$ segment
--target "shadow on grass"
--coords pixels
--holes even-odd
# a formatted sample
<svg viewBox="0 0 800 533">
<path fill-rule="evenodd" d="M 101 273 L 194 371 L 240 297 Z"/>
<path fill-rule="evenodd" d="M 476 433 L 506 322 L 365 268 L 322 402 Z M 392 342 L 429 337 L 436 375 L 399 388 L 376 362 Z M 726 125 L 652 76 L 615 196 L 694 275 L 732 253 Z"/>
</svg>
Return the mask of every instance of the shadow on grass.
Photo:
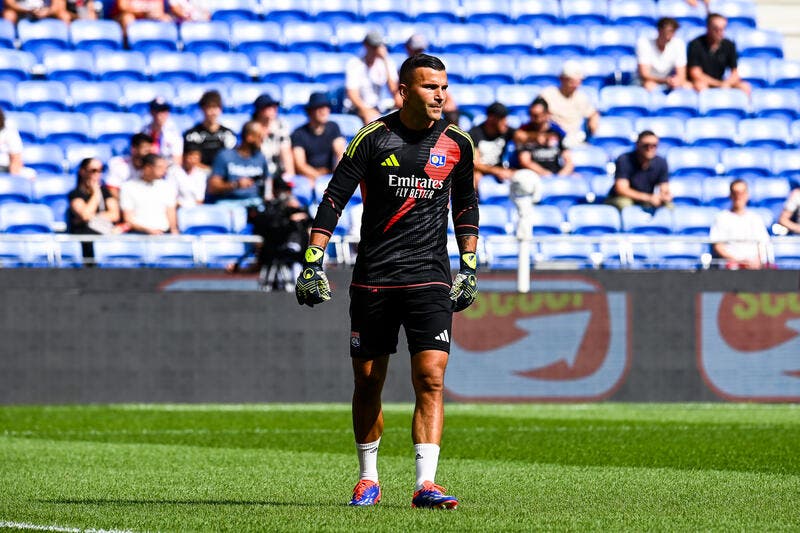
<svg viewBox="0 0 800 533">
<path fill-rule="evenodd" d="M 303 502 L 257 501 L 226 499 L 190 499 L 186 500 L 170 499 L 133 499 L 111 498 L 75 498 L 73 499 L 44 499 L 34 500 L 38 503 L 70 505 L 119 505 L 123 506 L 154 505 L 227 506 L 255 506 L 278 507 L 329 507 L 333 508 L 346 506 L 343 504 L 327 504 L 319 502 Z"/>
</svg>

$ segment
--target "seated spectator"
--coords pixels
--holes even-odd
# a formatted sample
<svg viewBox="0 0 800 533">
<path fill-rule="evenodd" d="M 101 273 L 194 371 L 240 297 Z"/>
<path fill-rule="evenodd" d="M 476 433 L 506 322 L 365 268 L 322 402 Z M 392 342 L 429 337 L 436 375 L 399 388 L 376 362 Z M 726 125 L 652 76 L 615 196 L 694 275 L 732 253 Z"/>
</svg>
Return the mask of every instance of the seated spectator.
<svg viewBox="0 0 800 533">
<path fill-rule="evenodd" d="M 172 164 L 180 164 L 183 150 L 183 136 L 174 120 L 170 117 L 171 106 L 163 97 L 157 97 L 149 103 L 150 113 L 150 120 L 144 125 L 142 132 L 148 134 L 153 140 L 153 146 L 154 152 L 164 157 Z"/>
<path fill-rule="evenodd" d="M 295 173 L 289 126 L 285 119 L 279 116 L 279 102 L 266 92 L 255 99 L 252 120 L 257 121 L 262 127 L 262 141 L 261 150 L 266 160 L 268 167 L 267 178 L 288 182 Z M 272 191 L 268 189 L 267 194 L 271 195 Z"/>
<path fill-rule="evenodd" d="M 103 164 L 100 160 L 93 158 L 86 158 L 78 165 L 76 186 L 68 195 L 69 206 L 66 213 L 67 233 L 86 235 L 117 234 L 125 232 L 127 227 L 118 223 L 120 219 L 119 203 L 117 199 L 106 186 L 102 184 L 101 178 L 104 168 Z M 92 242 L 82 242 L 83 256 L 87 258 L 94 257 Z"/>
<path fill-rule="evenodd" d="M 621 154 L 616 161 L 615 181 L 605 202 L 620 209 L 636 204 L 649 209 L 653 209 L 661 207 L 672 207 L 672 196 L 669 189 L 669 175 L 667 161 L 657 153 L 659 139 L 652 131 L 646 130 L 639 133 L 634 151 Z"/>
<path fill-rule="evenodd" d="M 3 7 L 3 18 L 14 24 L 21 20 L 29 20 L 34 21 L 49 18 L 57 18 L 68 24 L 72 20 L 67 10 L 67 5 L 65 0 L 5 0 Z"/>
<path fill-rule="evenodd" d="M 258 121 L 248 121 L 242 128 L 240 143 L 233 149 L 222 150 L 215 159 L 211 174 L 207 184 L 206 199 L 209 203 L 225 201 L 244 205 L 248 207 L 260 206 L 266 196 L 272 197 L 272 181 L 270 177 L 267 161 L 261 150 L 264 134 L 264 127 Z"/>
<path fill-rule="evenodd" d="M 350 59 L 346 66 L 345 94 L 344 107 L 346 112 L 357 114 L 366 125 L 394 107 L 399 107 L 401 103 L 398 91 L 398 77 L 397 68 L 389 54 L 382 35 L 375 31 L 369 31 L 366 36 L 364 42 L 365 53 L 362 57 Z"/>
<path fill-rule="evenodd" d="M 16 175 L 23 175 L 24 169 L 22 155 L 23 146 L 21 138 L 17 129 L 7 122 L 4 111 L 0 107 L 0 173 L 8 173 Z M 31 173 L 32 175 L 25 177 L 35 177 L 35 173 Z"/>
<path fill-rule="evenodd" d="M 207 182 L 210 173 L 201 163 L 201 152 L 198 146 L 189 145 L 184 152 L 182 165 L 171 165 L 167 174 L 167 180 L 172 183 L 176 191 L 178 207 L 189 207 L 203 203 L 205 198 Z"/>
<path fill-rule="evenodd" d="M 556 123 L 565 133 L 564 146 L 571 148 L 581 144 L 595 131 L 599 123 L 600 115 L 588 96 L 580 87 L 584 76 L 580 64 L 573 60 L 566 60 L 560 76 L 560 85 L 547 87 L 539 94 L 547 103 L 553 119 Z"/>
<path fill-rule="evenodd" d="M 658 32 L 656 38 L 650 38 L 645 35 L 640 36 L 637 43 L 636 52 L 638 67 L 638 81 L 646 90 L 670 90 L 678 88 L 692 88 L 686 77 L 687 54 L 685 41 L 674 35 L 680 26 L 676 19 L 668 17 L 661 17 L 657 23 Z"/>
<path fill-rule="evenodd" d="M 515 139 L 517 146 L 517 168 L 533 170 L 539 177 L 548 177 L 558 175 L 563 176 L 572 175 L 574 168 L 570 151 L 563 145 L 564 133 L 560 128 L 553 126 L 549 118 L 549 111 L 547 102 L 541 98 L 536 98 L 529 109 L 531 121 L 518 131 Z"/>
<path fill-rule="evenodd" d="M 209 90 L 202 95 L 199 101 L 199 106 L 203 114 L 203 120 L 187 131 L 183 135 L 184 152 L 190 149 L 199 149 L 201 153 L 201 166 L 209 171 L 215 157 L 220 150 L 233 148 L 236 144 L 236 134 L 230 129 L 219 123 L 219 118 L 222 112 L 223 105 L 220 93 L 216 90 Z"/>
<path fill-rule="evenodd" d="M 507 119 L 509 112 L 506 106 L 499 102 L 494 102 L 486 108 L 486 119 L 478 125 L 473 127 L 469 132 L 474 144 L 474 180 L 476 191 L 479 181 L 485 176 L 492 176 L 498 181 L 510 180 L 515 171 L 508 167 L 507 159 L 509 154 L 515 132 L 513 128 L 509 127 Z"/>
<path fill-rule="evenodd" d="M 179 22 L 191 21 L 192 22 L 204 22 L 210 20 L 210 12 L 208 8 L 208 2 L 200 0 L 168 0 L 170 14 Z"/>
<path fill-rule="evenodd" d="M 566 134 L 562 128 L 552 120 L 547 101 L 540 96 L 537 96 L 528 107 L 529 121 L 520 126 L 515 132 L 514 137 L 514 143 L 519 144 L 526 142 L 528 135 L 536 132 L 550 130 L 558 132 L 563 138 Z"/>
<path fill-rule="evenodd" d="M 730 184 L 730 195 L 732 203 L 730 210 L 721 211 L 717 216 L 710 230 L 710 238 L 713 243 L 712 248 L 715 257 L 720 258 L 726 261 L 725 266 L 730 269 L 758 269 L 763 267 L 765 255 L 765 246 L 769 238 L 763 219 L 756 213 L 747 209 L 747 204 L 749 200 L 749 193 L 747 184 L 744 180 L 736 179 Z"/>
<path fill-rule="evenodd" d="M 330 120 L 331 104 L 326 94 L 321 92 L 314 92 L 310 96 L 306 109 L 309 121 L 295 130 L 291 136 L 293 150 L 295 170 L 298 174 L 314 179 L 324 175 L 331 174 L 344 153 L 346 142 L 338 125 Z"/>
<path fill-rule="evenodd" d="M 66 0 L 66 8 L 70 20 L 82 19 L 87 20 L 96 20 L 98 17 L 98 8 L 102 7 L 102 3 L 100 1 L 96 2 L 93 0 Z"/>
<path fill-rule="evenodd" d="M 793 189 L 784 205 L 783 209 L 779 218 L 778 223 L 786 228 L 791 233 L 796 234 L 800 234 L 800 188 Z"/>
<path fill-rule="evenodd" d="M 144 133 L 138 133 L 131 136 L 130 151 L 129 155 L 112 157 L 108 162 L 108 171 L 105 180 L 105 184 L 116 198 L 119 198 L 119 191 L 122 184 L 127 181 L 133 179 L 138 179 L 142 169 L 144 157 L 149 154 L 153 153 L 153 138 Z"/>
<path fill-rule="evenodd" d="M 425 53 L 429 46 L 428 38 L 424 35 L 419 33 L 413 33 L 407 40 L 405 44 L 406 53 L 409 57 L 421 53 Z M 460 112 L 457 104 L 452 94 L 448 93 L 443 108 L 443 115 L 446 120 L 454 124 L 458 125 L 460 116 Z"/>
<path fill-rule="evenodd" d="M 126 33 L 128 25 L 136 20 L 143 19 L 166 22 L 172 22 L 171 18 L 165 11 L 164 0 L 117 0 L 116 4 L 113 11 L 113 18 L 119 22 L 122 27 L 123 33 Z"/>
<path fill-rule="evenodd" d="M 727 18 L 717 13 L 708 14 L 706 24 L 707 32 L 693 39 L 688 45 L 687 60 L 689 78 L 694 88 L 699 91 L 708 88 L 736 88 L 750 94 L 751 90 L 750 84 L 742 79 L 738 72 L 738 54 L 734 42 L 724 36 L 727 25 Z M 725 78 L 726 69 L 729 69 L 729 76 Z"/>
<path fill-rule="evenodd" d="M 176 207 L 176 193 L 173 185 L 164 179 L 168 168 L 168 162 L 164 157 L 156 154 L 149 154 L 143 158 L 143 167 L 139 178 L 126 181 L 122 185 L 120 192 L 120 206 L 125 222 L 129 225 L 129 232 L 153 235 L 160 235 L 166 233 L 178 234 Z"/>
</svg>

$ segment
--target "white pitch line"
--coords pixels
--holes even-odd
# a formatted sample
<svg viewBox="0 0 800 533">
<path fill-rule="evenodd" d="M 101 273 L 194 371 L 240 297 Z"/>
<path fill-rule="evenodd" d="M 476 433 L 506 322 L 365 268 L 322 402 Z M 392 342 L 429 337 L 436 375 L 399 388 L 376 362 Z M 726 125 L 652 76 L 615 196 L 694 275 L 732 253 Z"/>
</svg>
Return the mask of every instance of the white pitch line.
<svg viewBox="0 0 800 533">
<path fill-rule="evenodd" d="M 8 528 L 9 529 L 16 529 L 65 533 L 135 533 L 130 530 L 118 530 L 114 529 L 110 530 L 104 529 L 84 529 L 51 525 L 43 525 L 20 522 L 0 521 L 0 529 Z"/>
</svg>

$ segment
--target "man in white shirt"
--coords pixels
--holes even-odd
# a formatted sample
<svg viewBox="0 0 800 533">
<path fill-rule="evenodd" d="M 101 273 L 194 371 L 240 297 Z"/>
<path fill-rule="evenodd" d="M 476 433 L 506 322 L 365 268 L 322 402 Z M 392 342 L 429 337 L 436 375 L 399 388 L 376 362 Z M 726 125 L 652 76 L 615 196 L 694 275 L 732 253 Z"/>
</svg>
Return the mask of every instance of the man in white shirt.
<svg viewBox="0 0 800 533">
<path fill-rule="evenodd" d="M 143 158 L 143 165 L 140 178 L 123 182 L 120 192 L 120 206 L 125 221 L 129 226 L 131 232 L 153 235 L 158 235 L 166 233 L 178 234 L 176 207 L 176 191 L 173 185 L 164 179 L 168 166 L 167 162 L 161 155 L 149 154 Z"/>
<path fill-rule="evenodd" d="M 345 82 L 346 96 L 343 104 L 345 110 L 358 115 L 366 124 L 377 118 L 390 109 L 400 105 L 398 90 L 398 78 L 397 69 L 389 54 L 381 34 L 375 31 L 369 31 L 364 40 L 365 55 L 361 58 L 353 58 L 346 64 L 346 77 Z"/>
<path fill-rule="evenodd" d="M 0 109 L 0 172 L 17 175 L 21 174 L 23 169 L 22 154 L 23 145 L 18 130 L 8 123 L 1 107 Z"/>
<path fill-rule="evenodd" d="M 669 17 L 661 17 L 657 23 L 657 36 L 653 39 L 642 34 L 637 43 L 636 54 L 637 58 L 639 83 L 649 91 L 692 87 L 687 78 L 686 72 L 687 60 L 686 44 L 681 38 L 674 36 L 680 25 L 676 19 Z"/>
<path fill-rule="evenodd" d="M 586 139 L 587 133 L 592 134 L 599 125 L 600 115 L 588 95 L 579 88 L 584 76 L 580 64 L 574 60 L 566 60 L 563 66 L 558 87 L 552 86 L 544 88 L 539 95 L 547 102 L 552 120 L 566 133 L 563 143 L 565 148 L 572 148 L 583 143 Z"/>
<path fill-rule="evenodd" d="M 201 150 L 199 145 L 187 145 L 183 155 L 183 162 L 181 166 L 175 165 L 170 165 L 167 175 L 166 180 L 171 183 L 176 190 L 178 207 L 193 207 L 204 202 L 209 171 L 202 166 L 201 159 Z"/>
<path fill-rule="evenodd" d="M 732 269 L 757 269 L 762 268 L 765 255 L 765 248 L 769 238 L 764 221 L 758 214 L 746 208 L 749 196 L 747 183 L 740 179 L 732 181 L 730 188 L 730 195 L 732 203 L 731 209 L 723 211 L 718 214 L 710 231 L 710 238 L 713 243 L 713 251 L 715 256 L 727 261 L 726 267 Z"/>
<path fill-rule="evenodd" d="M 130 150 L 130 154 L 112 157 L 108 162 L 108 170 L 104 179 L 104 183 L 109 189 L 112 194 L 118 199 L 120 189 L 123 183 L 129 180 L 138 178 L 142 169 L 143 159 L 146 155 L 153 153 L 153 138 L 144 133 L 138 133 L 131 136 Z"/>
</svg>

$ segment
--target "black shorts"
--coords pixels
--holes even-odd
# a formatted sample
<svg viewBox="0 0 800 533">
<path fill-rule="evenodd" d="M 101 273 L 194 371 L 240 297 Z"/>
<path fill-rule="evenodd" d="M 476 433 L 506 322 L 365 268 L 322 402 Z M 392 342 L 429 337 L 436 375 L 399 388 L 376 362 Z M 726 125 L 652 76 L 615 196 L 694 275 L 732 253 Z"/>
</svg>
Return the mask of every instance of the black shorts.
<svg viewBox="0 0 800 533">
<path fill-rule="evenodd" d="M 351 299 L 350 308 L 351 325 L 350 350 L 351 357 L 369 359 L 377 356 L 396 353 L 399 329 L 403 325 L 407 337 L 409 353 L 412 355 L 425 350 L 437 350 L 449 352 L 453 309 L 453 303 L 449 296 L 449 291 L 446 287 L 438 285 L 411 289 L 393 289 L 374 292 L 364 289 L 350 288 Z"/>
</svg>

